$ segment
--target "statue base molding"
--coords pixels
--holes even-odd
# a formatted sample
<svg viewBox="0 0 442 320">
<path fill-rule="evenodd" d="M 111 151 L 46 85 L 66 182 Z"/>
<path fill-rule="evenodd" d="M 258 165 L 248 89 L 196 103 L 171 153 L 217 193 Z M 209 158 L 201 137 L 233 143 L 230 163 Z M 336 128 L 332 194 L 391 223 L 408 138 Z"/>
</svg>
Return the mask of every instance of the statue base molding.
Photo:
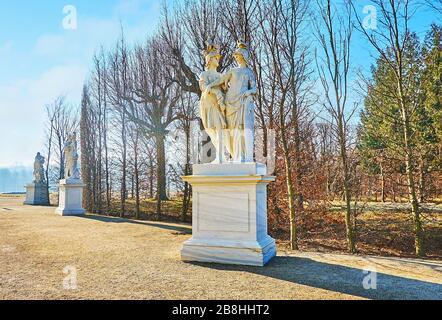
<svg viewBox="0 0 442 320">
<path fill-rule="evenodd" d="M 50 205 L 46 187 L 46 183 L 30 183 L 25 186 L 26 190 L 26 199 L 24 202 L 25 206 L 26 205 L 47 206 Z"/>
<path fill-rule="evenodd" d="M 85 214 L 85 211 L 82 206 L 82 200 L 84 184 L 80 179 L 66 179 L 60 180 L 59 187 L 59 205 L 55 212 L 62 216 L 80 216 Z"/>
<path fill-rule="evenodd" d="M 276 249 L 275 240 L 267 234 L 267 185 L 275 180 L 275 177 L 267 175 L 265 165 L 256 163 L 227 163 L 225 164 L 201 164 L 193 166 L 194 175 L 183 177 L 183 180 L 191 184 L 193 189 L 192 238 L 184 243 L 181 253 L 182 261 L 191 261 L 258 266 L 263 266 L 276 255 Z"/>
</svg>

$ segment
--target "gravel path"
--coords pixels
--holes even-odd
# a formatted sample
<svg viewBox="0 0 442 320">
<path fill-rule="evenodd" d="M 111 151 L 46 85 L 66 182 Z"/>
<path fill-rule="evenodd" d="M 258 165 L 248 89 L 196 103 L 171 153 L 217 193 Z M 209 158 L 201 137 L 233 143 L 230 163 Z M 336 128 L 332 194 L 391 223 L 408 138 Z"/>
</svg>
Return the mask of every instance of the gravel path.
<svg viewBox="0 0 442 320">
<path fill-rule="evenodd" d="M 60 217 L 54 214 L 54 208 L 22 206 L 23 198 L 0 197 L 0 299 L 368 299 L 442 299 L 442 262 L 413 259 L 369 257 L 314 253 L 288 253 L 280 251 L 277 257 L 265 268 L 217 265 L 181 262 L 179 255 L 182 242 L 190 237 L 191 229 L 188 225 L 127 220 L 89 215 L 85 217 Z M 364 269 L 376 270 L 377 289 L 364 290 Z"/>
</svg>

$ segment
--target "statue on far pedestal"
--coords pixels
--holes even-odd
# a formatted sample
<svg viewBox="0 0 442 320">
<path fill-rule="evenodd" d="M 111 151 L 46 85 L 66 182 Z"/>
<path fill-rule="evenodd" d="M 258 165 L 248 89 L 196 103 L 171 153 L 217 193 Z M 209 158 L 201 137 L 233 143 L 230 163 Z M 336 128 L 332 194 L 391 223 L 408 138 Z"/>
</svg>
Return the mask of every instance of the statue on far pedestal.
<svg viewBox="0 0 442 320">
<path fill-rule="evenodd" d="M 67 140 L 65 143 L 63 152 L 65 157 L 66 164 L 65 171 L 65 179 L 60 180 L 59 189 L 59 206 L 56 210 L 57 213 L 63 216 L 76 216 L 85 214 L 82 204 L 83 191 L 84 185 L 80 177 L 80 172 L 78 166 L 77 138 L 75 132 L 68 136 Z"/>
<path fill-rule="evenodd" d="M 34 177 L 34 181 L 31 183 L 26 185 L 26 199 L 24 204 L 31 205 L 49 205 L 49 201 L 48 190 L 46 181 L 44 165 L 46 159 L 38 152 L 35 158 L 34 163 L 34 169 L 33 173 Z"/>
<path fill-rule="evenodd" d="M 64 153 L 66 161 L 66 179 L 74 179 L 79 180 L 80 178 L 80 173 L 78 167 L 78 158 L 79 158 L 77 150 L 77 142 L 76 133 L 74 132 L 68 136 L 67 142 L 65 144 L 64 149 Z"/>
<path fill-rule="evenodd" d="M 38 152 L 35 158 L 34 163 L 34 172 L 33 170 L 34 178 L 34 183 L 45 183 L 46 178 L 45 177 L 45 172 L 44 168 L 45 158 Z"/>
</svg>

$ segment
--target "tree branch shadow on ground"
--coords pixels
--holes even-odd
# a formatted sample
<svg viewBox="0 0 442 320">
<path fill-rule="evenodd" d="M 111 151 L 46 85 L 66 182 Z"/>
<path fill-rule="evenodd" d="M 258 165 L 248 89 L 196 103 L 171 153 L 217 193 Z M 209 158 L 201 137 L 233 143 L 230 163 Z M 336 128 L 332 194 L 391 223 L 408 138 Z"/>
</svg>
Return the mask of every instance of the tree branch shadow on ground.
<svg viewBox="0 0 442 320">
<path fill-rule="evenodd" d="M 159 222 L 149 222 L 145 221 L 133 220 L 123 218 L 92 215 L 86 215 L 77 217 L 85 219 L 93 220 L 106 223 L 127 223 L 131 224 L 142 225 L 159 228 L 167 230 L 175 231 L 184 234 L 192 234 L 192 229 L 190 225 L 189 226 L 185 224 L 178 225 L 174 222 L 173 225 Z"/>
<path fill-rule="evenodd" d="M 430 299 L 442 300 L 442 284 L 418 280 L 382 273 L 377 273 L 377 289 L 364 289 L 363 281 L 367 274 L 362 269 L 320 262 L 308 258 L 287 256 L 285 257 L 276 257 L 265 267 L 240 266 L 193 262 L 187 262 L 192 264 L 207 268 L 228 271 L 235 271 L 248 272 L 262 276 L 287 281 L 298 284 L 342 293 L 369 299 L 380 300 L 386 299 L 399 300 Z"/>
<path fill-rule="evenodd" d="M 227 271 L 235 271 L 246 272 L 303 285 L 342 293 L 369 299 L 405 299 L 409 300 L 416 299 L 433 299 L 442 300 L 442 284 L 418 280 L 382 273 L 377 273 L 377 289 L 364 290 L 363 281 L 367 275 L 362 269 L 316 261 L 308 258 L 288 256 L 277 256 L 269 264 L 264 267 L 241 266 L 195 262 L 186 262 L 205 268 Z M 159 222 L 150 222 L 131 220 L 123 218 L 92 215 L 85 215 L 78 218 L 88 219 L 106 223 L 126 223 L 149 226 L 191 235 L 192 231 L 190 225 L 172 225 Z M 395 258 L 396 262 L 407 264 L 424 264 L 419 261 L 399 261 Z M 376 266 L 377 262 L 367 261 L 367 266 Z M 438 265 L 430 267 L 437 271 Z M 430 262 L 425 262 L 426 267 Z"/>
</svg>

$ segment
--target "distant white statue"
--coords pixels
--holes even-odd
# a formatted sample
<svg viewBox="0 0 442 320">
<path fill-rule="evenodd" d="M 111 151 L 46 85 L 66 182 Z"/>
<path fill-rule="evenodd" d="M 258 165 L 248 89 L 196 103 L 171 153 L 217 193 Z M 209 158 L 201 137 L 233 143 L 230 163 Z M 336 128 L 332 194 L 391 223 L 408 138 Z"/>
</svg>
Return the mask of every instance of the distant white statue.
<svg viewBox="0 0 442 320">
<path fill-rule="evenodd" d="M 44 183 L 46 179 L 45 178 L 45 173 L 44 168 L 45 158 L 38 152 L 35 158 L 34 165 L 34 169 L 33 173 L 34 177 L 34 183 Z"/>
<path fill-rule="evenodd" d="M 64 147 L 64 153 L 66 162 L 65 175 L 65 179 L 80 179 L 80 173 L 78 167 L 78 162 L 77 141 L 76 134 L 75 132 L 69 135 Z"/>
<path fill-rule="evenodd" d="M 228 132 L 228 141 L 225 142 L 227 149 L 231 155 L 234 162 L 253 162 L 254 144 L 254 105 L 253 96 L 257 93 L 256 80 L 252 70 L 248 67 L 249 59 L 249 53 L 245 44 L 239 41 L 237 50 L 233 54 L 238 66 L 229 70 L 218 79 L 210 83 L 206 88 L 209 91 L 219 86 L 224 84 L 227 90 L 225 98 L 226 120 Z"/>
<path fill-rule="evenodd" d="M 226 128 L 226 123 L 225 114 L 226 108 L 224 100 L 225 100 L 225 95 L 221 87 L 222 83 L 216 86 L 212 85 L 209 89 L 210 84 L 220 79 L 221 75 L 217 70 L 221 56 L 218 47 L 214 45 L 208 45 L 207 50 L 204 51 L 206 64 L 205 69 L 200 76 L 199 84 L 202 93 L 200 101 L 200 115 L 203 125 L 213 144 L 216 150 L 216 154 L 215 163 L 220 163 L 223 159 L 224 144 L 228 141 L 228 137 L 222 137 L 227 133 Z"/>
</svg>

